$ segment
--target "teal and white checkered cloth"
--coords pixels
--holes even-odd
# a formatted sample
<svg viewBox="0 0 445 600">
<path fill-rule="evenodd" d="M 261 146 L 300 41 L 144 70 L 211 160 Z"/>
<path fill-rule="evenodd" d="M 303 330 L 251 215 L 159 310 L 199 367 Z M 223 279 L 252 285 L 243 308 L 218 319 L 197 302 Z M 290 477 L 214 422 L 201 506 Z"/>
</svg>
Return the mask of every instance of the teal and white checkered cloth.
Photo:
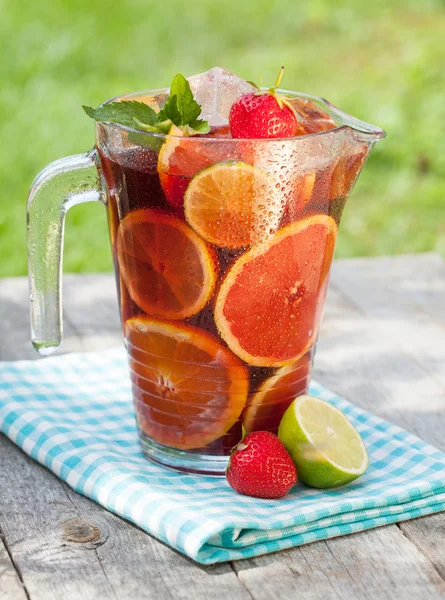
<svg viewBox="0 0 445 600">
<path fill-rule="evenodd" d="M 274 501 L 254 499 L 236 494 L 223 478 L 180 474 L 152 464 L 142 456 L 138 445 L 125 352 L 121 349 L 98 353 L 73 354 L 36 361 L 0 362 L 0 430 L 35 460 L 44 465 L 78 492 L 94 500 L 109 510 L 133 522 L 154 536 L 200 563 L 206 564 L 251 557 L 445 510 L 445 454 L 411 434 L 360 409 L 313 381 L 310 392 L 333 403 L 349 417 L 361 434 L 370 454 L 370 467 L 362 478 L 342 488 L 320 491 L 298 484 L 286 498 Z"/>
</svg>

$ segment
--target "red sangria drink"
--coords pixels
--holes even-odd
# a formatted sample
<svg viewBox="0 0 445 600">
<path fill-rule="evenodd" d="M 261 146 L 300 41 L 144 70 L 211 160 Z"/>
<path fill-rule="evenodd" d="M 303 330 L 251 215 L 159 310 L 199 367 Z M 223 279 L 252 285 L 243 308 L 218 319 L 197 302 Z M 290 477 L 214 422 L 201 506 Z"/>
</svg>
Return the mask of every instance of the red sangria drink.
<svg viewBox="0 0 445 600">
<path fill-rule="evenodd" d="M 124 338 L 128 354 L 136 417 L 143 451 L 151 459 L 166 466 L 189 472 L 223 475 L 231 449 L 246 434 L 260 429 L 276 433 L 283 413 L 296 396 L 307 393 L 341 214 L 346 200 L 372 146 L 383 132 L 348 116 L 319 98 L 278 89 L 279 80 L 273 88 L 261 90 L 219 68 L 187 80 L 177 75 L 170 89 L 131 94 L 87 111 L 97 122 L 98 165 L 104 186 Z"/>
</svg>

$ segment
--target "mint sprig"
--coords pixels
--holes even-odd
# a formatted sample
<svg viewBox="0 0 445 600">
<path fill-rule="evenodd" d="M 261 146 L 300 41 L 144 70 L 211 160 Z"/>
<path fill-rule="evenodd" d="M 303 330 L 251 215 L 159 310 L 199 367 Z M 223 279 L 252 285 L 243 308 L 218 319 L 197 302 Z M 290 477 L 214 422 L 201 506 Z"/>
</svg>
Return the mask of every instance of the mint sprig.
<svg viewBox="0 0 445 600">
<path fill-rule="evenodd" d="M 95 109 L 87 106 L 82 106 L 87 115 L 99 122 L 112 122 L 127 127 L 139 130 L 164 134 L 168 132 L 173 124 L 182 129 L 186 135 L 194 135 L 198 133 L 208 133 L 210 129 L 208 122 L 197 118 L 201 113 L 201 108 L 194 98 L 189 83 L 183 75 L 177 74 L 173 80 L 170 90 L 170 94 L 164 106 L 158 113 L 145 103 L 133 100 L 114 102 L 100 106 Z"/>
<path fill-rule="evenodd" d="M 158 115 L 161 120 L 169 119 L 177 126 L 189 125 L 195 121 L 201 112 L 201 107 L 195 100 L 188 81 L 182 75 L 177 74 L 173 80 L 170 90 L 170 94 L 164 106 Z"/>
</svg>

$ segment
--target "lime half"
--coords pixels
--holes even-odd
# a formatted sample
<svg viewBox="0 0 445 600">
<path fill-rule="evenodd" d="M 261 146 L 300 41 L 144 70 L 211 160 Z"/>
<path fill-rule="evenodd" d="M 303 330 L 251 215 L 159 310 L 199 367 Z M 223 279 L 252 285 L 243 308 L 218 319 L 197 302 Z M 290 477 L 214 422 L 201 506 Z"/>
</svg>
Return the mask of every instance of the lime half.
<svg viewBox="0 0 445 600">
<path fill-rule="evenodd" d="M 366 471 L 368 464 L 368 457 L 366 448 L 359 434 L 349 420 L 341 411 L 329 403 L 317 397 L 303 395 L 296 398 L 285 412 L 279 426 L 278 436 L 292 457 L 296 466 L 298 477 L 303 483 L 316 488 L 327 488 L 340 486 L 349 483 L 360 476 Z"/>
</svg>

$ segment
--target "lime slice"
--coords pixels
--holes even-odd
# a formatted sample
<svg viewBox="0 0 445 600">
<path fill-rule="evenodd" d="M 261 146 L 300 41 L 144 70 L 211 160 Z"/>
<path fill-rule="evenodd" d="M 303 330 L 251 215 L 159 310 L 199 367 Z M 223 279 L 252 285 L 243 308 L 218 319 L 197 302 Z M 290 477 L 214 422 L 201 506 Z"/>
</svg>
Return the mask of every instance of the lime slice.
<svg viewBox="0 0 445 600">
<path fill-rule="evenodd" d="M 296 466 L 299 479 L 309 486 L 321 489 L 340 486 L 350 482 L 362 475 L 366 471 L 368 464 L 368 457 L 366 448 L 359 434 L 348 419 L 341 411 L 329 403 L 317 397 L 303 395 L 296 398 L 284 414 L 279 427 L 278 436 L 292 457 Z"/>
<path fill-rule="evenodd" d="M 219 162 L 199 172 L 189 183 L 184 196 L 184 209 L 187 222 L 205 240 L 217 246 L 235 249 L 259 243 L 270 237 L 278 228 L 284 208 L 284 200 L 282 192 L 276 188 L 274 180 L 269 174 L 247 163 L 233 162 Z"/>
</svg>

